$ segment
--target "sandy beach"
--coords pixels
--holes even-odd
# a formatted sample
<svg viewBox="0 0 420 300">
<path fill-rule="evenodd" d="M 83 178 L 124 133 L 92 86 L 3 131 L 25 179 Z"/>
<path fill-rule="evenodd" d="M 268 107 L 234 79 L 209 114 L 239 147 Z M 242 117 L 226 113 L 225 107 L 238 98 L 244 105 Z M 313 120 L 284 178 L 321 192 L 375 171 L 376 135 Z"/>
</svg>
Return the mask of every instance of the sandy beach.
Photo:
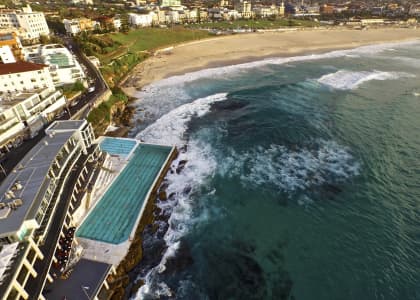
<svg viewBox="0 0 420 300">
<path fill-rule="evenodd" d="M 323 52 L 340 49 L 347 49 L 365 45 L 389 42 L 406 41 L 420 38 L 420 29 L 390 28 L 383 28 L 379 29 L 359 30 L 338 29 L 310 30 L 241 34 L 202 40 L 175 46 L 172 50 L 165 53 L 156 54 L 137 66 L 122 85 L 125 92 L 131 96 L 135 96 L 137 90 L 152 82 L 175 75 L 178 75 L 205 68 L 247 62 L 267 57 L 291 56 Z"/>
</svg>

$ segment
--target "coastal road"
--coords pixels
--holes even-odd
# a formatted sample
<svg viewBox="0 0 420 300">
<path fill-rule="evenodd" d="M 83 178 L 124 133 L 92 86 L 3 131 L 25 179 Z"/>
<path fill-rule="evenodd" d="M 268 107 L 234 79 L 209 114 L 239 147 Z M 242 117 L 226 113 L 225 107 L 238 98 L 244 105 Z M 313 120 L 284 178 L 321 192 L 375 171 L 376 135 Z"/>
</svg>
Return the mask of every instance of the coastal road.
<svg viewBox="0 0 420 300">
<path fill-rule="evenodd" d="M 66 120 L 71 119 L 74 114 L 79 112 L 82 110 L 80 118 L 86 118 L 89 112 L 99 95 L 106 91 L 108 88 L 99 71 L 87 58 L 71 37 L 65 37 L 64 40 L 65 44 L 69 49 L 77 58 L 79 62 L 84 68 L 86 75 L 91 81 L 90 86 L 96 87 L 92 93 L 86 92 L 81 95 L 74 100 L 73 104 L 64 109 L 63 113 L 58 115 L 55 119 L 58 120 Z M 0 168 L 0 184 L 6 176 L 4 174 L 9 174 L 17 164 L 30 150 L 36 144 L 45 136 L 44 130 L 40 130 L 37 136 L 31 139 L 26 140 L 19 146 L 13 149 L 0 158 L 0 163 L 2 170 Z"/>
</svg>

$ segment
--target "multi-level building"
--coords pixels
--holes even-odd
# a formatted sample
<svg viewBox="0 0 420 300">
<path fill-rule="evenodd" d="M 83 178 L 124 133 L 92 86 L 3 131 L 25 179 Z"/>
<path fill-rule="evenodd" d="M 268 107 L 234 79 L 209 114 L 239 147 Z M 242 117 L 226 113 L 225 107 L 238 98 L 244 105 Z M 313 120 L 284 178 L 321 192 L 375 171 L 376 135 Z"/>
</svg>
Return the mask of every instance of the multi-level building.
<svg viewBox="0 0 420 300">
<path fill-rule="evenodd" d="M 55 115 L 63 109 L 66 105 L 66 100 L 60 91 L 50 88 L 46 88 L 42 90 L 24 93 L 19 92 L 12 95 L 8 94 L 4 94 L 0 95 L 0 151 L 4 153 L 11 150 L 15 146 L 20 144 L 23 139 L 35 136 L 48 122 L 51 122 Z"/>
<path fill-rule="evenodd" d="M 160 2 L 160 6 L 163 7 L 172 7 L 181 6 L 181 0 L 161 0 Z"/>
<path fill-rule="evenodd" d="M 4 64 L 0 64 L 0 92 L 12 94 L 13 93 L 21 91 L 30 91 L 45 88 L 54 88 L 54 83 L 49 70 L 49 66 L 43 64 L 39 64 L 23 61 L 19 61 L 17 62 Z"/>
<path fill-rule="evenodd" d="M 24 30 L 24 34 L 20 37 L 24 40 L 28 40 L 30 41 L 37 40 L 42 35 L 49 35 L 50 32 L 44 15 L 42 12 L 33 12 L 29 5 L 21 10 L 4 10 L 0 11 L 0 28 L 8 28 L 12 27 L 16 28 L 20 28 Z"/>
<path fill-rule="evenodd" d="M 240 1 L 235 4 L 235 10 L 237 10 L 241 16 L 242 18 L 247 19 L 252 18 L 254 14 L 252 10 L 252 6 L 250 1 Z"/>
<path fill-rule="evenodd" d="M 71 35 L 75 35 L 83 31 L 89 31 L 95 29 L 96 23 L 90 19 L 86 18 L 79 18 L 77 19 L 64 19 L 63 22 L 65 29 L 67 34 Z"/>
<path fill-rule="evenodd" d="M 25 47 L 25 58 L 29 61 L 46 65 L 48 65 L 53 82 L 55 86 L 60 86 L 66 84 L 73 84 L 76 80 L 82 81 L 85 77 L 84 71 L 76 58 L 67 48 L 60 44 L 48 44 L 46 45 L 40 45 Z"/>
<path fill-rule="evenodd" d="M 47 281 L 52 282 L 55 276 L 52 272 L 51 267 L 57 260 L 55 253 L 67 245 L 59 242 L 63 236 L 68 236 L 72 226 L 72 213 L 78 205 L 75 191 L 84 188 L 101 154 L 97 146 L 91 144 L 94 138 L 92 127 L 84 120 L 54 122 L 46 131 L 47 136 L 31 149 L 4 181 L 0 186 L 0 299 L 45 299 L 41 293 Z"/>
</svg>

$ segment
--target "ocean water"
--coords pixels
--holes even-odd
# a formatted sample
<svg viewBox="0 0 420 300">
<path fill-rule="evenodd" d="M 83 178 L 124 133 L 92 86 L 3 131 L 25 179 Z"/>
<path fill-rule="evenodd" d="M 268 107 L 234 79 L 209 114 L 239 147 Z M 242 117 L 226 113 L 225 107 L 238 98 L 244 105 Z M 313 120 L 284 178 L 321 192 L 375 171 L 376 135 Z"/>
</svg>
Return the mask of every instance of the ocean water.
<svg viewBox="0 0 420 300">
<path fill-rule="evenodd" d="M 275 58 L 244 64 L 204 70 L 163 80 L 146 87 L 139 95 L 136 117 L 137 123 L 131 135 L 150 143 L 176 144 L 182 151 L 163 184 L 169 199 L 159 201 L 160 212 L 154 225 L 146 230 L 144 237 L 144 259 L 130 275 L 133 283 L 141 280 L 145 283 L 132 299 L 294 299 L 298 300 L 329 299 L 420 299 L 420 42 L 368 46 L 349 50 L 287 58 Z"/>
</svg>

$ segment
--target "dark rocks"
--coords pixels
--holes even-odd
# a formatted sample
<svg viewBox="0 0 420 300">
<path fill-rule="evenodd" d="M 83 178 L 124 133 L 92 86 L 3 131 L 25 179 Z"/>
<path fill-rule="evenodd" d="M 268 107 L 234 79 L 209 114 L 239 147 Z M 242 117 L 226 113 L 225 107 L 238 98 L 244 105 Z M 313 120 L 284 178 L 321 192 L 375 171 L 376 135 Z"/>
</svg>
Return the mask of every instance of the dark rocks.
<svg viewBox="0 0 420 300">
<path fill-rule="evenodd" d="M 193 264 L 193 258 L 192 258 L 189 246 L 187 242 L 181 240 L 178 248 L 176 251 L 176 255 L 168 257 L 165 266 L 166 268 L 164 272 L 165 275 L 169 275 L 183 270 Z"/>
<path fill-rule="evenodd" d="M 166 192 L 165 190 L 161 190 L 158 195 L 158 196 L 160 200 L 165 201 L 168 199 L 167 196 Z"/>
<path fill-rule="evenodd" d="M 181 160 L 178 164 L 177 168 L 176 169 L 176 173 L 179 174 L 180 174 L 180 173 L 184 168 L 186 164 L 189 161 L 185 160 Z"/>
<path fill-rule="evenodd" d="M 192 188 L 191 186 L 186 186 L 183 191 L 183 193 L 187 195 L 188 194 L 191 192 Z"/>
</svg>

